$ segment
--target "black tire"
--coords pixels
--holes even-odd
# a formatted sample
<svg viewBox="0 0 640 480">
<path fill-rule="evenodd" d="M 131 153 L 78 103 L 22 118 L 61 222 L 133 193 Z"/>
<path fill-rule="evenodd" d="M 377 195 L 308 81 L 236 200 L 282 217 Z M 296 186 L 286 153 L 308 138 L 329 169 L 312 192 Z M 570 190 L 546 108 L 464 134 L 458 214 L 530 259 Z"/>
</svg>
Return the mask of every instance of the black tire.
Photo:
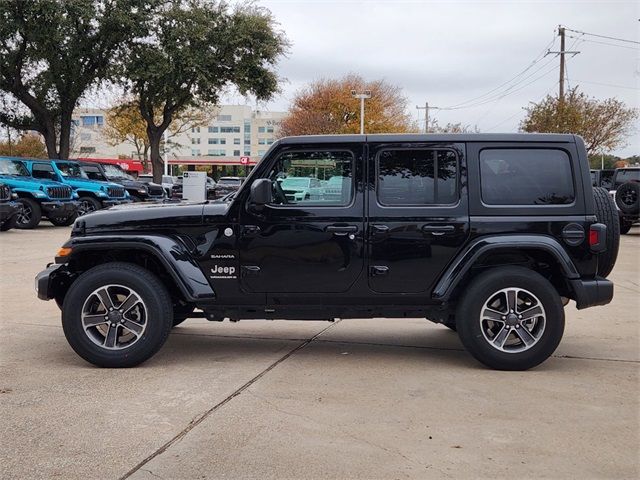
<svg viewBox="0 0 640 480">
<path fill-rule="evenodd" d="M 535 271 L 520 267 L 498 267 L 490 270 L 476 277 L 465 291 L 457 308 L 456 317 L 457 331 L 464 346 L 477 360 L 489 367 L 500 370 L 526 370 L 538 365 L 547 359 L 556 349 L 563 335 L 565 321 L 563 306 L 560 296 L 551 283 Z M 504 338 L 508 341 L 503 348 L 514 348 L 509 351 L 500 350 L 490 342 L 482 326 L 492 325 L 481 319 L 485 303 L 501 295 L 500 291 L 508 288 L 517 288 L 533 294 L 540 303 L 544 313 L 544 324 L 536 323 L 538 337 L 532 345 L 521 351 L 517 351 L 519 341 L 523 349 L 525 346 L 520 333 L 524 327 L 517 318 L 517 307 L 514 315 L 505 314 L 506 321 L 493 322 L 496 333 L 494 338 L 498 341 L 499 334 L 507 323 L 513 321 L 513 325 L 517 325 Z M 532 321 L 541 322 L 540 316 Z M 508 342 L 516 343 L 514 347 L 509 346 Z M 527 295 L 521 291 L 520 295 Z"/>
<path fill-rule="evenodd" d="M 140 197 L 139 196 L 130 194 L 130 199 L 131 197 L 132 202 L 136 203 L 141 202 L 144 200 Z"/>
<path fill-rule="evenodd" d="M 622 234 L 628 234 L 633 224 L 630 222 L 626 221 L 621 218 L 620 221 L 620 233 Z"/>
<path fill-rule="evenodd" d="M 101 209 L 102 207 L 101 203 L 96 199 L 92 197 L 88 196 L 83 196 L 78 199 L 79 204 L 77 213 L 78 217 Z"/>
<path fill-rule="evenodd" d="M 51 223 L 55 226 L 69 226 L 73 224 L 76 219 L 78 215 L 75 213 L 67 217 L 55 217 L 49 218 L 50 223 Z"/>
<path fill-rule="evenodd" d="M 85 360 L 97 366 L 115 368 L 136 366 L 153 356 L 165 343 L 173 324 L 173 314 L 170 296 L 165 287 L 155 275 L 140 266 L 122 262 L 112 262 L 97 266 L 85 272 L 74 282 L 65 296 L 62 315 L 62 321 L 64 333 L 73 350 Z M 144 325 L 143 331 L 133 343 L 118 350 L 110 349 L 98 345 L 83 328 L 82 312 L 86 302 L 95 297 L 93 293 L 105 285 L 118 285 L 135 292 L 142 301 L 145 321 L 139 323 Z M 116 323 L 115 337 L 118 342 L 126 331 Z M 125 302 L 123 300 L 118 306 L 114 306 L 116 310 Z M 96 330 L 92 330 L 94 336 L 98 336 Z M 103 328 L 112 329 L 103 323 Z M 99 313 L 94 316 L 103 315 Z"/>
<path fill-rule="evenodd" d="M 624 213 L 630 215 L 637 215 L 640 211 L 640 183 L 634 182 L 628 182 L 619 186 L 616 191 L 615 202 L 620 210 Z"/>
<path fill-rule="evenodd" d="M 606 250 L 602 253 L 598 255 L 598 267 L 597 271 L 598 275 L 606 278 L 611 272 L 615 264 L 618 254 L 620 238 L 620 224 L 619 217 L 614 202 L 606 189 L 599 187 L 593 188 L 597 221 L 606 225 Z"/>
<path fill-rule="evenodd" d="M 19 198 L 17 201 L 21 203 L 23 208 L 21 213 L 19 213 L 16 223 L 16 228 L 21 229 L 33 229 L 40 224 L 42 213 L 41 208 L 38 202 L 30 198 Z"/>
<path fill-rule="evenodd" d="M 7 231 L 11 229 L 16 227 L 17 218 L 17 214 L 11 217 L 1 224 L 0 225 L 0 231 Z"/>
</svg>

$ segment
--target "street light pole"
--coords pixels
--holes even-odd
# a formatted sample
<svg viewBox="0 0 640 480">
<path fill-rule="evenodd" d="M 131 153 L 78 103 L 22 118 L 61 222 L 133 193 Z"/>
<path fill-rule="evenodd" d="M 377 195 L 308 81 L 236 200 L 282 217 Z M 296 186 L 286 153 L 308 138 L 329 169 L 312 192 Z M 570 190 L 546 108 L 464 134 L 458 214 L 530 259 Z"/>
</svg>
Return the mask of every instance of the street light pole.
<svg viewBox="0 0 640 480">
<path fill-rule="evenodd" d="M 370 90 L 366 90 L 362 93 L 358 93 L 355 89 L 351 91 L 352 97 L 360 99 L 360 134 L 364 134 L 364 103 L 365 99 L 369 99 L 372 95 Z"/>
</svg>

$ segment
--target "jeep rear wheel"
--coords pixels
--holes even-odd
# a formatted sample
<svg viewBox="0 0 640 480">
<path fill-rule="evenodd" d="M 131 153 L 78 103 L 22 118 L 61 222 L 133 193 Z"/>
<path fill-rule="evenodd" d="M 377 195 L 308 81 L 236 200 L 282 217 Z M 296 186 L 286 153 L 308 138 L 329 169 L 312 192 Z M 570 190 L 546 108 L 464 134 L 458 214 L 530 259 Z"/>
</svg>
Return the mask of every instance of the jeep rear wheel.
<svg viewBox="0 0 640 480">
<path fill-rule="evenodd" d="M 606 250 L 598 255 L 598 267 L 597 271 L 598 275 L 606 278 L 611 272 L 615 264 L 618 254 L 620 238 L 620 223 L 616 209 L 613 201 L 606 189 L 599 187 L 593 188 L 596 218 L 599 222 L 606 225 Z"/>
<path fill-rule="evenodd" d="M 626 214 L 633 215 L 637 215 L 640 210 L 640 183 L 634 182 L 627 182 L 618 187 L 615 197 L 615 201 L 619 209 Z"/>
<path fill-rule="evenodd" d="M 66 338 L 76 353 L 89 362 L 99 367 L 130 367 L 140 364 L 155 354 L 165 342 L 173 324 L 173 316 L 172 307 L 167 290 L 157 277 L 147 270 L 137 265 L 121 262 L 112 262 L 95 267 L 82 274 L 71 286 L 64 300 L 62 320 L 63 328 Z"/>
<path fill-rule="evenodd" d="M 40 206 L 36 201 L 30 198 L 21 198 L 17 200 L 22 204 L 22 211 L 18 214 L 16 222 L 16 228 L 21 229 L 34 229 L 40 222 L 42 214 Z"/>
<path fill-rule="evenodd" d="M 91 213 L 101 208 L 101 203 L 93 197 L 86 196 L 79 198 L 78 211 L 78 217 L 86 214 Z"/>
<path fill-rule="evenodd" d="M 478 276 L 466 291 L 457 309 L 456 323 L 459 336 L 466 349 L 478 360 L 489 367 L 501 370 L 524 370 L 537 366 L 548 358 L 556 349 L 562 337 L 564 329 L 564 312 L 561 299 L 554 287 L 543 277 L 536 272 L 521 267 L 506 267 L 493 269 Z"/>
</svg>

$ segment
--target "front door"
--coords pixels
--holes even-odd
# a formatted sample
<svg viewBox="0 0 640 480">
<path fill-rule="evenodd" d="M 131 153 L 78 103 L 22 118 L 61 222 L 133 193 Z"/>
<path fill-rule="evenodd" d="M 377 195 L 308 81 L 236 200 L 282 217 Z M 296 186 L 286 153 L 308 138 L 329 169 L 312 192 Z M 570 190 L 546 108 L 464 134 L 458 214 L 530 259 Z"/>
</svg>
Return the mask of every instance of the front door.
<svg viewBox="0 0 640 480">
<path fill-rule="evenodd" d="M 295 145 L 285 146 L 271 158 L 263 160 L 270 163 L 263 169 L 263 177 L 273 181 L 273 202 L 257 210 L 247 202 L 240 214 L 240 244 L 241 281 L 244 289 L 251 292 L 262 292 L 274 294 L 294 294 L 301 298 L 306 294 L 347 292 L 364 269 L 364 232 L 362 183 L 364 179 L 363 144 L 347 143 L 313 147 L 308 145 L 297 149 Z"/>
<path fill-rule="evenodd" d="M 369 274 L 369 286 L 373 291 L 381 293 L 429 293 L 448 264 L 459 251 L 469 234 L 469 223 L 466 187 L 464 144 L 400 144 L 380 143 L 370 145 L 368 182 L 375 187 L 369 190 L 368 201 L 369 221 L 368 230 L 369 252 L 368 266 Z"/>
</svg>

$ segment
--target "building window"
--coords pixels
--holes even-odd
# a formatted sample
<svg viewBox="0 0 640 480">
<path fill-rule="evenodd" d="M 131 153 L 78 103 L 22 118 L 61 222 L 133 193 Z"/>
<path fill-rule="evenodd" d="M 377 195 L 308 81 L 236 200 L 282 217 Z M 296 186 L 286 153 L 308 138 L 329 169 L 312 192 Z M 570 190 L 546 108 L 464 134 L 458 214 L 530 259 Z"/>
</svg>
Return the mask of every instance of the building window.
<svg viewBox="0 0 640 480">
<path fill-rule="evenodd" d="M 96 151 L 96 147 L 80 147 L 80 153 L 95 153 Z"/>
<path fill-rule="evenodd" d="M 230 115 L 218 115 L 217 117 L 217 121 L 230 121 L 232 120 L 232 116 Z"/>
<path fill-rule="evenodd" d="M 220 144 L 226 144 L 226 140 L 225 138 L 221 138 L 220 140 Z"/>
<path fill-rule="evenodd" d="M 274 131 L 274 127 L 272 126 L 267 126 L 266 131 L 268 133 L 273 133 Z"/>
<path fill-rule="evenodd" d="M 251 131 L 251 122 L 247 120 L 245 120 L 244 125 L 244 132 L 246 133 L 250 133 Z"/>
<path fill-rule="evenodd" d="M 226 150 L 224 149 L 209 149 L 207 153 L 208 156 L 225 156 L 226 154 Z"/>
<path fill-rule="evenodd" d="M 209 126 L 208 128 L 208 132 L 211 133 L 218 133 L 219 129 L 218 126 Z"/>
<path fill-rule="evenodd" d="M 239 126 L 235 126 L 233 127 L 220 127 L 220 132 L 223 133 L 240 133 L 240 128 Z"/>
<path fill-rule="evenodd" d="M 233 152 L 233 156 L 237 156 L 236 157 L 240 156 L 240 150 L 234 150 Z"/>
<path fill-rule="evenodd" d="M 258 139 L 258 144 L 261 145 L 265 145 L 266 143 L 266 139 L 262 138 Z"/>
<path fill-rule="evenodd" d="M 258 133 L 265 133 L 266 129 L 264 126 L 260 126 L 259 128 L 258 126 Z"/>
<path fill-rule="evenodd" d="M 191 132 L 194 133 L 200 133 L 200 127 L 192 127 Z"/>
<path fill-rule="evenodd" d="M 244 150 L 244 154 L 245 156 L 249 156 L 251 155 L 251 151 L 247 149 Z"/>
<path fill-rule="evenodd" d="M 97 125 L 102 127 L 103 123 L 103 116 L 97 116 L 93 115 L 91 116 L 81 116 L 81 121 L 83 126 L 88 126 L 88 127 Z"/>
<path fill-rule="evenodd" d="M 239 138 L 234 138 L 234 145 L 240 145 L 241 143 L 241 139 Z"/>
<path fill-rule="evenodd" d="M 244 140 L 244 145 L 249 145 L 251 144 L 251 140 L 246 138 Z"/>
<path fill-rule="evenodd" d="M 201 139 L 199 138 L 192 138 L 191 140 L 193 145 L 199 144 L 201 143 Z"/>
<path fill-rule="evenodd" d="M 218 144 L 219 142 L 218 138 L 209 138 L 208 140 L 208 144 Z"/>
<path fill-rule="evenodd" d="M 274 139 L 272 138 L 268 138 L 266 141 L 267 144 L 270 145 L 274 143 Z"/>
<path fill-rule="evenodd" d="M 266 152 L 265 150 L 258 150 L 258 156 L 263 156 Z"/>
<path fill-rule="evenodd" d="M 191 151 L 191 155 L 194 156 L 200 156 L 201 154 L 201 153 L 200 149 L 192 149 Z"/>
</svg>

